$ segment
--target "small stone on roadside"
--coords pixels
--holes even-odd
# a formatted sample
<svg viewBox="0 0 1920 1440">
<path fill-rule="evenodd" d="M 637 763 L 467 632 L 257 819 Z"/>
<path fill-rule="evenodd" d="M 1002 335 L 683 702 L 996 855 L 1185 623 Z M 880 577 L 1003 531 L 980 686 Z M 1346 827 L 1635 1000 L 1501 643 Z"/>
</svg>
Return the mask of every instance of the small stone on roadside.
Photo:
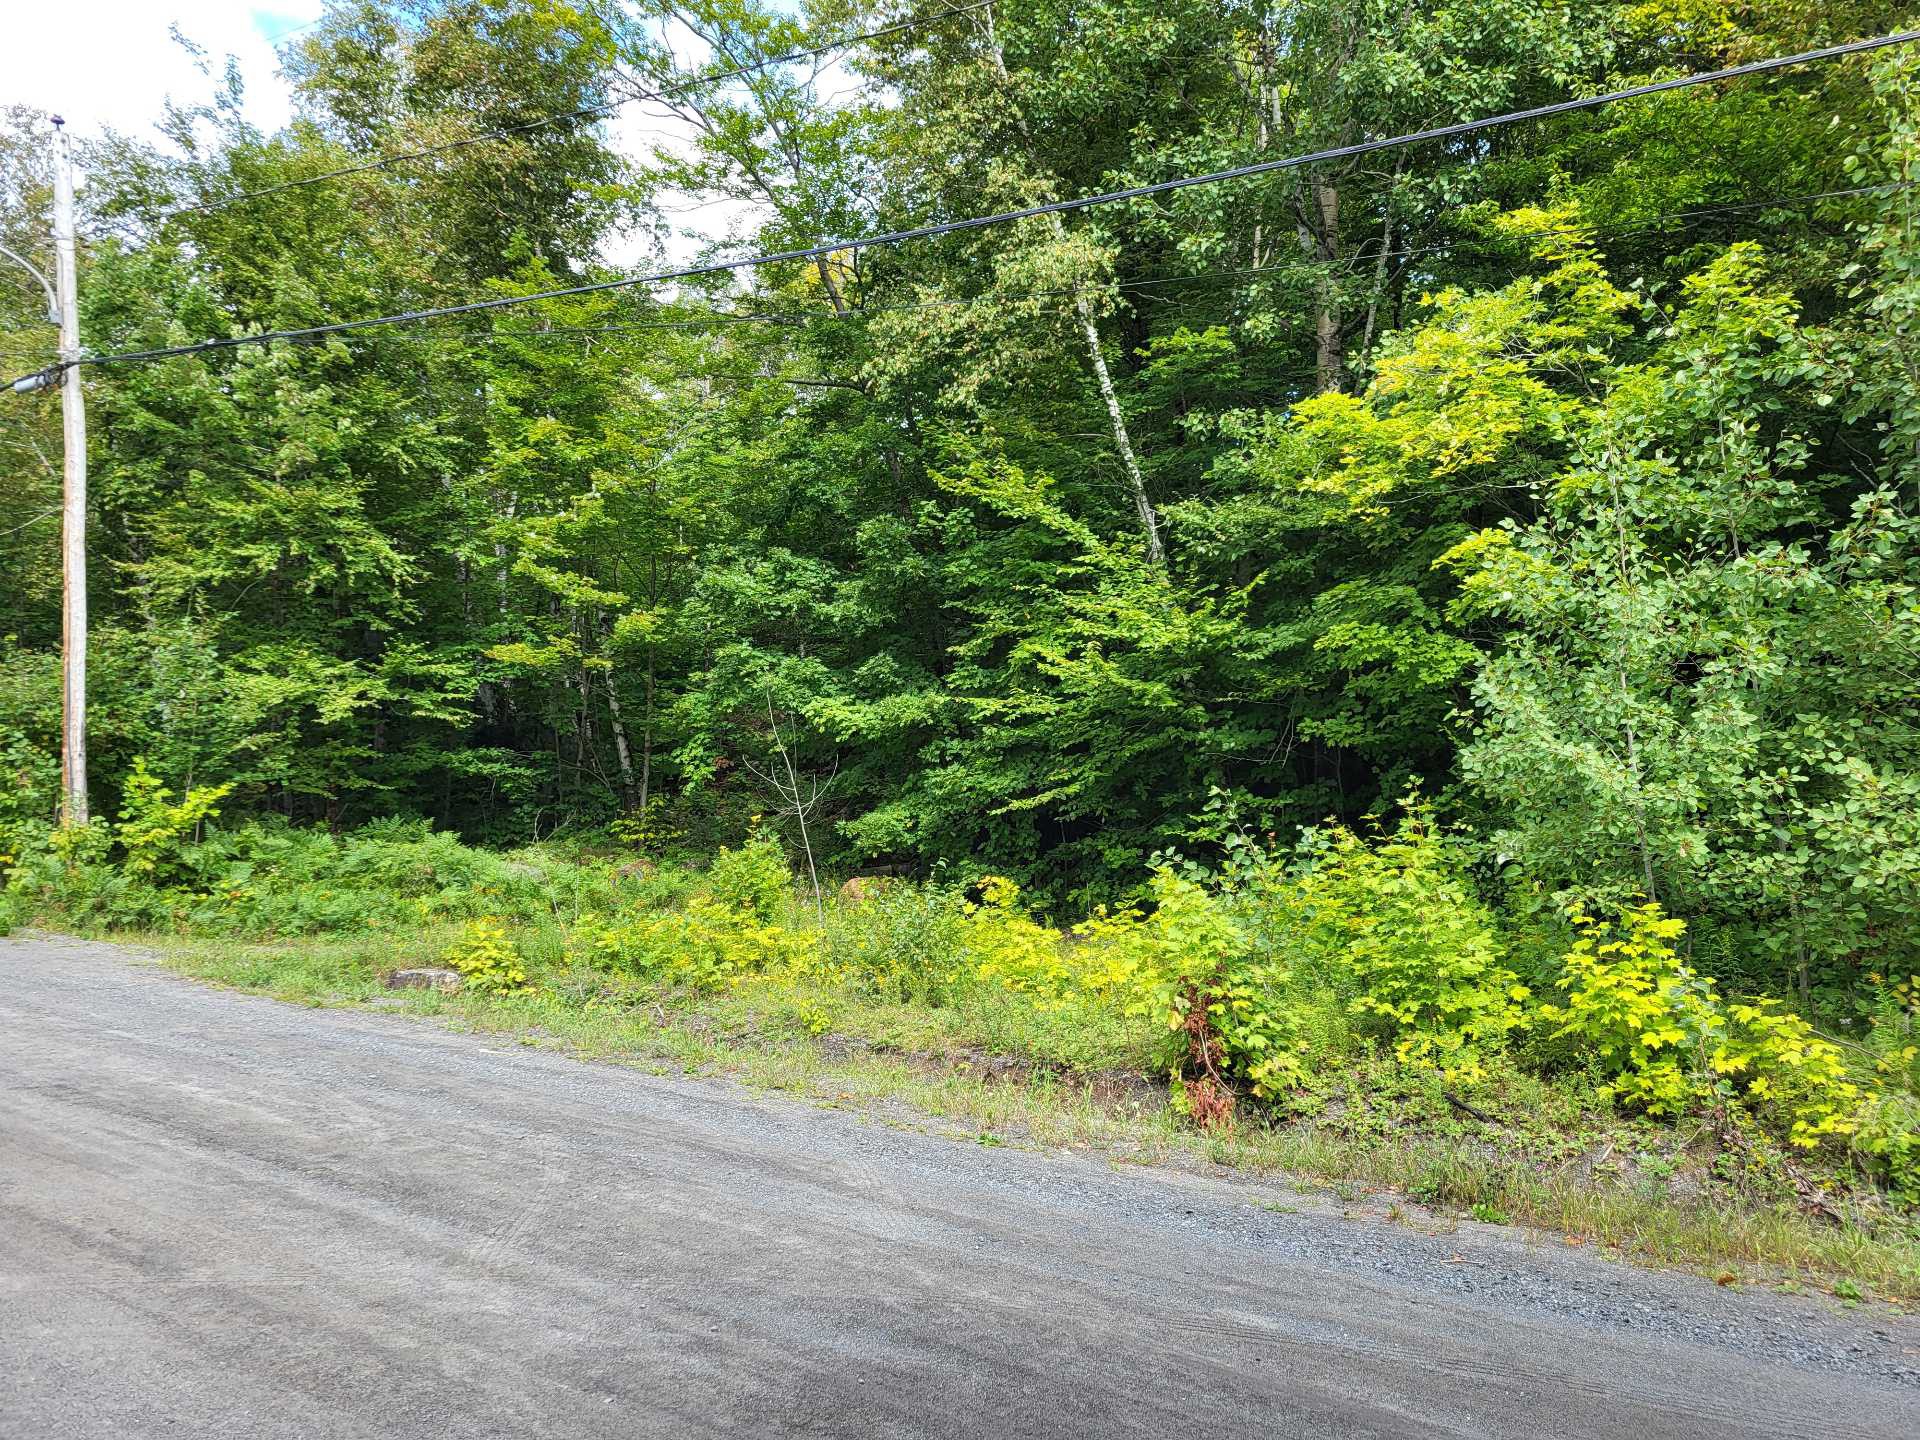
<svg viewBox="0 0 1920 1440">
<path fill-rule="evenodd" d="M 462 982 L 460 974 L 453 969 L 434 967 L 422 967 L 397 970 L 388 976 L 386 983 L 388 989 L 430 989 L 449 992 L 458 990 Z"/>
</svg>

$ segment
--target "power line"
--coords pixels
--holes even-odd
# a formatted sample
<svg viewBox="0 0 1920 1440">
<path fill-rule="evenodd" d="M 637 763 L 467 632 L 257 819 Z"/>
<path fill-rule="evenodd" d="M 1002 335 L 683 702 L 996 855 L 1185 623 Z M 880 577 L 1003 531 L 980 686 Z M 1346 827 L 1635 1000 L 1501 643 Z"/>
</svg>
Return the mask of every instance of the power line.
<svg viewBox="0 0 1920 1440">
<path fill-rule="evenodd" d="M 1751 212 L 1881 193 L 1892 193 L 1915 188 L 1919 181 L 1892 181 L 1756 200 L 1709 205 L 1651 216 L 1630 224 L 1615 226 L 1570 225 L 1508 229 L 1503 236 L 1519 239 L 1588 235 L 1616 239 L 1628 239 L 1654 232 L 1678 222 L 1718 215 Z M 1237 276 L 1293 272 L 1311 274 L 1316 267 L 1298 260 L 1262 266 L 1117 282 L 1118 289 L 1130 289 Z M 1504 238 L 1499 236 L 1466 236 L 1389 253 L 1391 258 L 1403 261 Z"/>
<path fill-rule="evenodd" d="M 185 213 L 204 213 L 299 188 L 432 157 L 566 123 L 602 118 L 631 103 L 659 100 L 700 87 L 821 56 L 840 49 L 920 27 L 941 19 L 990 6 L 998 0 L 974 0 L 967 4 L 944 9 L 939 14 L 903 21 L 869 32 L 843 37 L 820 45 L 710 73 L 696 75 L 652 91 L 642 91 L 594 106 L 545 116 L 412 151 L 390 155 L 213 200 L 177 206 L 157 214 L 152 223 L 160 224 Z"/>
<path fill-rule="evenodd" d="M 1037 217 L 1127 201 L 1441 139 L 1454 138 L 1497 127 L 1579 111 L 1634 98 L 1836 58 L 1920 40 L 1920 31 L 1909 30 L 1844 44 L 1646 84 L 1574 100 L 1266 161 L 980 216 L 783 251 L 529 293 L 328 324 L 201 341 L 184 345 L 79 358 L 74 364 L 132 363 L 283 340 L 308 340 L 355 330 L 418 322 L 771 265 L 823 259 L 846 252 L 930 238 Z"/>
<path fill-rule="evenodd" d="M 1121 292 L 1145 292 L 1164 286 L 1213 282 L 1270 275 L 1313 272 L 1318 267 L 1308 262 L 1293 260 L 1273 264 L 1124 278 L 1088 285 L 985 293 L 975 296 L 942 297 L 895 304 L 863 306 L 844 312 L 752 313 L 716 310 L 685 320 L 624 321 L 600 325 L 549 326 L 534 330 L 428 336 L 425 343 L 492 344 L 638 332 L 703 331 L 748 324 L 802 327 L 818 323 L 857 320 L 879 315 L 971 306 L 982 303 L 1072 297 L 1110 287 Z M 1616 239 L 1631 238 L 1686 221 L 1720 215 L 1746 213 L 1912 189 L 1920 182 L 1893 181 L 1702 206 L 1650 216 L 1631 224 L 1611 227 L 1576 224 L 1508 230 L 1505 235 L 1519 240 L 1558 235 L 1587 235 Z M 1489 236 L 1467 236 L 1394 252 L 1400 262 L 1488 242 Z M 29 352 L 0 346 L 0 353 L 23 357 Z M 1045 311 L 1044 315 L 1065 315 L 1067 311 Z"/>
<path fill-rule="evenodd" d="M 329 17 L 324 11 L 319 16 L 262 38 L 267 45 L 274 46 L 293 36 L 318 25 Z"/>
<path fill-rule="evenodd" d="M 1292 260 L 1267 265 L 1234 267 L 1164 275 L 1130 277 L 1079 286 L 988 292 L 975 296 L 940 297 L 907 303 L 861 306 L 844 312 L 764 313 L 712 310 L 702 317 L 679 320 L 629 321 L 604 324 L 427 336 L 424 343 L 492 344 L 638 332 L 711 330 L 745 323 L 797 327 L 813 324 L 997 302 L 1071 297 L 1110 288 L 1121 292 L 1285 273 L 1313 273 L 1319 268 L 1310 262 Z M 1679 222 L 1725 214 L 1745 213 L 1914 188 L 1917 183 L 1904 180 L 1697 207 L 1647 217 L 1632 224 L 1612 227 L 1575 224 L 1507 230 L 1504 237 L 1529 240 L 1567 234 L 1629 239 Z M 1467 236 L 1393 253 L 1400 261 L 1444 252 L 1502 237 Z M 1042 316 L 1065 316 L 1070 310 L 1039 311 Z"/>
<path fill-rule="evenodd" d="M 0 532 L 0 538 L 7 538 L 45 520 L 59 515 L 61 511 L 56 507 L 33 517 L 28 520 L 9 529 Z"/>
</svg>

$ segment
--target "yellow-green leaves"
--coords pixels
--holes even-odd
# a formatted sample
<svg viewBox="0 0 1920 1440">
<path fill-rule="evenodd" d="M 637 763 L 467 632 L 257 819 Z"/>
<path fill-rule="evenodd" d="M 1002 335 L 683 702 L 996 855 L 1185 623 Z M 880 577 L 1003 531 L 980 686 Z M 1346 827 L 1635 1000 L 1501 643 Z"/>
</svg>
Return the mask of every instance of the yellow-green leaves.
<svg viewBox="0 0 1920 1440">
<path fill-rule="evenodd" d="M 180 802 L 172 802 L 172 791 L 150 772 L 143 756 L 136 758 L 125 785 L 121 818 L 113 833 L 124 850 L 124 866 L 130 874 L 159 884 L 170 881 L 180 864 L 179 850 L 207 819 L 216 814 L 221 801 L 232 792 L 232 785 L 190 788 Z"/>
<path fill-rule="evenodd" d="M 1557 983 L 1565 998 L 1541 1007 L 1542 1018 L 1558 1023 L 1553 1035 L 1575 1041 L 1603 1061 L 1611 1077 L 1603 1090 L 1621 1103 L 1669 1116 L 1735 1096 L 1784 1122 L 1790 1142 L 1805 1149 L 1855 1130 L 1861 1091 L 1849 1078 L 1840 1050 L 1774 1001 L 1725 1002 L 1711 979 L 1698 974 L 1683 962 L 1672 944 L 1685 933 L 1685 923 L 1650 902 L 1630 907 L 1612 921 L 1577 912 L 1572 918 L 1579 930 Z"/>
<path fill-rule="evenodd" d="M 1372 380 L 1362 395 L 1328 392 L 1304 401 L 1259 432 L 1258 467 L 1274 487 L 1333 501 L 1355 519 L 1383 520 L 1401 496 L 1417 500 L 1437 489 L 1486 494 L 1530 484 L 1551 464 L 1590 406 L 1589 392 L 1614 362 L 1614 349 L 1626 333 L 1619 317 L 1635 303 L 1631 295 L 1611 284 L 1588 242 L 1572 226 L 1572 212 L 1519 211 L 1499 222 L 1517 233 L 1537 234 L 1536 257 L 1550 268 L 1494 291 L 1472 293 L 1450 288 L 1428 298 L 1426 319 L 1384 345 Z"/>
<path fill-rule="evenodd" d="M 1337 987 L 1356 991 L 1348 1007 L 1391 1042 L 1400 1063 L 1438 1070 L 1447 1077 L 1471 1080 L 1484 1073 L 1484 1053 L 1526 1022 L 1522 1003 L 1530 993 L 1504 961 L 1491 916 L 1470 892 L 1427 810 L 1414 808 L 1396 832 L 1371 844 L 1346 827 L 1332 826 L 1320 831 L 1318 860 L 1298 879 L 1289 903 L 1298 918 L 1292 943 L 1314 957 L 1313 964 Z"/>
<path fill-rule="evenodd" d="M 466 923 L 455 941 L 442 952 L 443 961 L 459 972 L 468 988 L 490 995 L 511 995 L 528 993 L 534 988 L 529 982 L 518 948 L 501 919 L 489 916 L 477 918 Z"/>
</svg>

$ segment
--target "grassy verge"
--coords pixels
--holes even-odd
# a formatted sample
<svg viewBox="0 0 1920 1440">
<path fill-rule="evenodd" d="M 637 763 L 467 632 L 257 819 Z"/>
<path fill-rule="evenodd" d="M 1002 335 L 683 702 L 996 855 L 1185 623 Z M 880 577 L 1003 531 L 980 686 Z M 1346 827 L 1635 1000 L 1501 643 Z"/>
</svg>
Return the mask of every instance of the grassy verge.
<svg viewBox="0 0 1920 1440">
<path fill-rule="evenodd" d="M 181 974 L 304 1004 L 380 1007 L 656 1072 L 719 1076 L 993 1144 L 1088 1150 L 1117 1162 L 1169 1164 L 1325 1186 L 1343 1202 L 1409 1220 L 1465 1218 L 1533 1227 L 1552 1243 L 1589 1247 L 1630 1260 L 1696 1270 L 1732 1284 L 1801 1288 L 1906 1307 L 1920 1302 L 1920 1239 L 1912 1226 L 1862 1200 L 1824 1218 L 1802 1212 L 1778 1175 L 1729 1172 L 1727 1152 L 1702 1133 L 1619 1118 L 1575 1081 L 1504 1069 L 1464 1102 L 1433 1078 L 1362 1060 L 1328 1087 L 1313 1115 L 1241 1121 L 1226 1133 L 1199 1133 L 1176 1118 L 1153 1071 L 1157 1037 L 1146 1023 L 1041 1013 L 1012 996 L 982 995 L 940 1007 L 881 1001 L 826 984 L 737 984 L 714 992 L 652 986 L 550 961 L 537 994 L 506 998 L 385 989 L 384 973 L 437 956 L 447 937 L 430 928 L 402 938 L 390 934 L 266 943 L 145 936 L 140 942 Z"/>
</svg>

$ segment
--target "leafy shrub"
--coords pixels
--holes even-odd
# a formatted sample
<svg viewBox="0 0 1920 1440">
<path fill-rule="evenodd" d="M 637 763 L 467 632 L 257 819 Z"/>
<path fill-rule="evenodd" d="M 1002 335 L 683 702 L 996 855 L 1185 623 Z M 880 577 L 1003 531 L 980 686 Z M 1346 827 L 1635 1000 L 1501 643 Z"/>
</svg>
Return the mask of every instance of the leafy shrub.
<svg viewBox="0 0 1920 1440">
<path fill-rule="evenodd" d="M 1483 1050 L 1497 1045 L 1526 1021 L 1522 1005 L 1530 993 L 1503 960 L 1491 913 L 1472 896 L 1429 813 L 1414 808 L 1395 834 L 1371 845 L 1344 826 L 1330 826 L 1311 838 L 1308 864 L 1285 903 L 1294 945 L 1317 977 L 1351 997 L 1348 1009 L 1391 1039 L 1401 1063 L 1432 1067 L 1449 1078 L 1478 1079 L 1485 1073 Z"/>
<path fill-rule="evenodd" d="M 0 729 L 0 875 L 26 854 L 44 846 L 49 820 L 54 814 L 59 791 L 60 771 L 57 757 L 16 730 Z"/>
<path fill-rule="evenodd" d="M 1696 1067 L 1703 1062 L 1712 1003 L 1712 982 L 1683 965 L 1670 942 L 1684 932 L 1684 921 L 1665 916 L 1658 905 L 1650 903 L 1627 910 L 1617 923 L 1577 913 L 1572 918 L 1580 930 L 1555 984 L 1565 995 L 1564 1003 L 1542 1003 L 1540 1018 L 1557 1025 L 1553 1037 L 1579 1041 L 1610 1078 L 1601 1095 L 1657 1116 L 1677 1114 L 1694 1101 L 1695 1089 L 1687 1062 L 1690 1051 Z"/>
<path fill-rule="evenodd" d="M 1033 919 L 1020 906 L 1020 889 L 1016 883 L 1001 876 L 987 876 L 977 881 L 980 897 L 961 906 L 960 943 L 972 978 L 1019 993 L 1041 1010 L 1057 1007 L 1082 990 L 1102 988 L 1083 970 L 1069 961 L 1067 935 Z"/>
<path fill-rule="evenodd" d="M 12 894 L 27 904 L 45 907 L 77 924 L 150 927 L 168 920 L 177 901 L 147 881 L 108 861 L 114 846 L 113 826 L 101 820 L 87 825 L 57 828 L 42 824 L 15 826 L 12 842 L 18 847 L 7 862 L 7 886 Z"/>
<path fill-rule="evenodd" d="M 1212 1089 L 1230 1078 L 1243 1080 L 1257 1098 L 1270 1099 L 1305 1081 L 1305 1071 L 1295 1048 L 1296 1028 L 1286 996 L 1288 972 L 1275 958 L 1257 952 L 1248 933 L 1222 902 L 1193 880 L 1164 867 L 1151 877 L 1152 914 L 1143 917 L 1136 910 L 1092 919 L 1078 931 L 1095 951 L 1083 971 L 1087 985 L 1120 996 L 1127 1014 L 1163 1018 L 1170 1035 L 1179 1037 L 1183 1103 L 1203 1124 L 1217 1113 L 1219 1102 Z"/>
<path fill-rule="evenodd" d="M 1857 1127 L 1856 1113 L 1861 1097 L 1860 1087 L 1851 1081 L 1839 1047 L 1819 1036 L 1803 1017 L 1783 1010 L 1776 1000 L 1758 999 L 1726 1006 L 1708 1062 L 1717 1094 L 1725 1095 L 1744 1084 L 1745 1101 L 1788 1121 L 1791 1144 L 1812 1149 L 1825 1137 L 1851 1135 Z"/>
<path fill-rule="evenodd" d="M 565 864 L 523 853 L 505 856 L 466 845 L 451 833 L 432 831 L 424 820 L 380 821 L 343 837 L 273 821 L 258 821 L 230 830 L 210 830 L 205 840 L 183 852 L 205 893 L 190 914 L 195 926 L 236 933 L 299 934 L 399 927 L 450 919 L 535 919 L 565 908 L 575 913 L 610 908 L 614 898 L 608 867 Z"/>
<path fill-rule="evenodd" d="M 1871 1056 L 1877 1085 L 1920 1098 L 1920 973 L 1893 977 L 1871 972 L 1866 978 L 1874 988 L 1858 1007 L 1867 1023 L 1865 1050 Z"/>
<path fill-rule="evenodd" d="M 951 1000 L 967 979 L 966 966 L 976 961 L 975 934 L 952 886 L 885 885 L 859 906 L 836 909 L 829 925 L 825 959 L 831 972 L 889 1000 L 940 1005 Z"/>
<path fill-rule="evenodd" d="M 1860 1113 L 1854 1143 L 1896 1202 L 1909 1209 L 1920 1209 L 1920 1101 L 1909 1095 L 1881 1095 L 1873 1097 Z"/>
<path fill-rule="evenodd" d="M 817 937 L 756 918 L 753 914 L 696 895 L 683 910 L 648 914 L 627 922 L 584 926 L 576 940 L 576 953 L 586 961 L 652 979 L 709 989 L 736 982 L 750 975 L 798 970 L 816 959 Z"/>
<path fill-rule="evenodd" d="M 1565 999 L 1539 1007 L 1542 1019 L 1556 1023 L 1555 1037 L 1579 1040 L 1610 1077 L 1602 1095 L 1656 1116 L 1672 1116 L 1706 1103 L 1735 1098 L 1785 1121 L 1792 1145 L 1810 1149 L 1826 1137 L 1852 1133 L 1860 1090 L 1848 1077 L 1839 1048 L 1817 1035 L 1803 1018 L 1781 1010 L 1775 1001 L 1724 1004 L 1711 981 L 1683 963 L 1672 944 L 1686 926 L 1650 902 L 1628 908 L 1617 922 L 1577 913 L 1572 917 L 1579 931 L 1557 984 Z"/>
<path fill-rule="evenodd" d="M 179 802 L 172 802 L 172 791 L 148 769 L 145 758 L 136 758 L 124 787 L 121 817 L 114 834 L 124 851 L 124 868 L 131 875 L 160 885 L 192 876 L 192 868 L 184 851 L 187 842 L 217 810 L 220 802 L 231 792 L 231 785 L 190 788 Z"/>
<path fill-rule="evenodd" d="M 6 894 L 0 894 L 0 938 L 10 934 L 18 923 L 18 912 L 14 899 Z"/>
<path fill-rule="evenodd" d="M 790 891 L 791 877 L 785 855 L 777 839 L 764 832 L 757 832 L 740 848 L 721 847 L 708 872 L 708 887 L 720 904 L 744 912 L 765 923 L 779 916 Z"/>
<path fill-rule="evenodd" d="M 315 877 L 338 887 L 380 892 L 401 898 L 432 900 L 438 914 L 468 915 L 476 897 L 498 909 L 502 899 L 513 902 L 508 908 L 521 914 L 537 912 L 544 875 L 537 867 L 470 846 L 451 833 L 424 831 L 390 835 L 356 832 L 315 856 L 321 866 Z"/>
<path fill-rule="evenodd" d="M 459 972 L 468 988 L 488 995 L 511 995 L 529 993 L 534 987 L 529 983 L 518 948 L 507 934 L 503 922 L 490 916 L 467 922 L 457 940 L 441 952 L 443 961 Z"/>
<path fill-rule="evenodd" d="M 650 797 L 643 813 L 632 812 L 610 821 L 606 827 L 607 835 L 621 845 L 645 856 L 659 857 L 685 838 L 685 830 L 668 819 L 668 801 L 663 797 L 656 795 Z"/>
</svg>

